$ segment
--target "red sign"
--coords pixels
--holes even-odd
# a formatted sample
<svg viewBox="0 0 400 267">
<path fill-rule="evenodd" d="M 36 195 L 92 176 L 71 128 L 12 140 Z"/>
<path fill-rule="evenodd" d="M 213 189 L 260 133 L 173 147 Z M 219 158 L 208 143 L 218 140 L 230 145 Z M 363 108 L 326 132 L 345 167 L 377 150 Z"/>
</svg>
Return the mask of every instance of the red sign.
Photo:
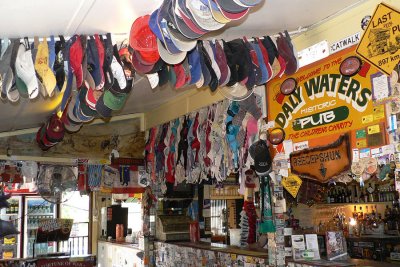
<svg viewBox="0 0 400 267">
<path fill-rule="evenodd" d="M 43 259 L 38 259 L 36 263 L 36 267 L 92 267 L 96 266 L 96 261 L 95 257 L 91 256 L 90 257 L 74 258 L 63 258 Z"/>
</svg>

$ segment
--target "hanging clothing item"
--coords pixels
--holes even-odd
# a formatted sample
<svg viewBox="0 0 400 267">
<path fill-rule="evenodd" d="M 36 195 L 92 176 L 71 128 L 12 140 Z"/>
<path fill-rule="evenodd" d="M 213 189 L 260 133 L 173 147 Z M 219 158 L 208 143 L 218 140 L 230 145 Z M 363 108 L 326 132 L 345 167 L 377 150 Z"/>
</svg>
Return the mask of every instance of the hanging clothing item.
<svg viewBox="0 0 400 267">
<path fill-rule="evenodd" d="M 121 185 L 123 185 L 128 186 L 131 180 L 130 175 L 130 167 L 128 166 L 121 166 L 119 167 L 120 181 Z"/>
<path fill-rule="evenodd" d="M 81 192 L 87 192 L 88 190 L 88 184 L 87 171 L 88 159 L 78 159 L 78 190 Z"/>
<path fill-rule="evenodd" d="M 99 164 L 95 164 L 97 165 L 89 165 L 88 168 L 88 185 L 91 191 L 97 191 L 100 189 L 102 176 L 103 172 L 103 166 Z"/>
<path fill-rule="evenodd" d="M 261 214 L 260 233 L 268 233 L 275 232 L 275 227 L 273 219 L 272 206 L 271 188 L 271 183 L 270 181 L 271 179 L 269 175 L 265 176 L 262 176 L 261 179 Z"/>
</svg>

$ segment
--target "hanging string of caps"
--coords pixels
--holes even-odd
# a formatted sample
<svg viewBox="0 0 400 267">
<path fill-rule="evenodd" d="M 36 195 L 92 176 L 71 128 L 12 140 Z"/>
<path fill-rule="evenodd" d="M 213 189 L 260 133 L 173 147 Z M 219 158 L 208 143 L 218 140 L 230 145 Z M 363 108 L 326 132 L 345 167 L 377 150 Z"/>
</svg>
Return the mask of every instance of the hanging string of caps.
<svg viewBox="0 0 400 267">
<path fill-rule="evenodd" d="M 220 29 L 228 22 L 242 18 L 248 13 L 250 8 L 258 5 L 262 1 L 216 0 L 208 1 L 198 0 L 194 1 L 164 0 L 161 6 L 150 15 L 139 17 L 133 22 L 130 33 L 129 45 L 133 49 L 132 58 L 133 66 L 138 73 L 146 74 L 152 87 L 163 86 L 169 82 L 173 88 L 180 88 L 187 85 L 194 85 L 199 88 L 208 86 L 212 92 L 221 86 L 221 92 L 229 98 L 239 100 L 247 97 L 255 86 L 264 84 L 275 76 L 280 76 L 284 73 L 291 75 L 298 70 L 298 63 L 297 54 L 287 31 L 280 33 L 277 39 L 267 36 L 250 40 L 246 38 L 238 39 L 227 42 L 223 40 L 203 41 L 197 40 L 206 33 Z"/>
<path fill-rule="evenodd" d="M 56 41 L 52 35 L 48 42 L 46 38 L 41 41 L 35 36 L 33 44 L 25 37 L 21 43 L 20 39 L 1 40 L 0 55 L 1 99 L 17 102 L 21 95 L 33 100 L 40 95 L 44 97 L 59 96 L 62 100 L 57 112 L 51 116 L 47 122 L 39 129 L 36 138 L 39 145 L 45 151 L 63 139 L 65 130 L 71 133 L 77 132 L 84 123 L 92 121 L 95 117 L 110 118 L 113 112 L 122 109 L 132 88 L 135 71 L 131 62 L 131 55 L 127 46 L 119 48 L 112 44 L 111 36 L 108 32 L 105 36 L 97 34 L 91 36 L 81 35 L 75 35 L 67 40 L 62 36 Z"/>
</svg>

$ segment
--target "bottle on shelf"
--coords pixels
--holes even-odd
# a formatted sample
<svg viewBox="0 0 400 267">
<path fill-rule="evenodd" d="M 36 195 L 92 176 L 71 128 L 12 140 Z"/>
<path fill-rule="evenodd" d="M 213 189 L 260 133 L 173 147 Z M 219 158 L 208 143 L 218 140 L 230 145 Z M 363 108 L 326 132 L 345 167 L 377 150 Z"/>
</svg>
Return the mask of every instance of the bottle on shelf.
<svg viewBox="0 0 400 267">
<path fill-rule="evenodd" d="M 367 203 L 368 203 L 368 194 L 366 190 L 365 191 L 365 187 L 363 190 L 364 194 L 364 202 Z"/>
<path fill-rule="evenodd" d="M 367 190 L 368 197 L 368 201 L 370 202 L 374 202 L 374 196 L 373 194 L 374 190 L 371 185 L 371 183 L 369 183 Z"/>
<path fill-rule="evenodd" d="M 360 188 L 360 198 L 359 199 L 360 203 L 366 202 L 363 200 L 365 200 L 364 195 L 362 188 Z"/>
<path fill-rule="evenodd" d="M 327 203 L 330 204 L 331 202 L 331 190 L 329 190 L 327 194 Z"/>
<path fill-rule="evenodd" d="M 346 198 L 347 202 L 348 203 L 353 203 L 352 194 L 351 190 L 352 189 L 348 188 L 347 193 L 347 200 Z"/>
<path fill-rule="evenodd" d="M 355 184 L 354 189 L 354 201 L 355 203 L 359 203 L 359 200 L 357 192 L 357 187 Z"/>
<path fill-rule="evenodd" d="M 358 216 L 356 205 L 354 205 L 354 209 L 353 214 L 352 214 L 354 219 L 357 220 Z"/>
</svg>

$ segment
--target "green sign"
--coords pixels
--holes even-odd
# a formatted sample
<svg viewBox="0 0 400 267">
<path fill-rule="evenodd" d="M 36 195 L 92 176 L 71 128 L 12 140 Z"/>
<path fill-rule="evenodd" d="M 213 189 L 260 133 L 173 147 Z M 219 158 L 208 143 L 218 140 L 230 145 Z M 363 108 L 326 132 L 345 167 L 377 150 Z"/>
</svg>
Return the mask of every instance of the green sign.
<svg viewBox="0 0 400 267">
<path fill-rule="evenodd" d="M 293 123 L 293 130 L 298 131 L 328 124 L 341 121 L 347 119 L 349 115 L 349 108 L 346 106 L 341 106 L 336 108 L 321 112 L 307 116 L 296 119 Z"/>
</svg>

